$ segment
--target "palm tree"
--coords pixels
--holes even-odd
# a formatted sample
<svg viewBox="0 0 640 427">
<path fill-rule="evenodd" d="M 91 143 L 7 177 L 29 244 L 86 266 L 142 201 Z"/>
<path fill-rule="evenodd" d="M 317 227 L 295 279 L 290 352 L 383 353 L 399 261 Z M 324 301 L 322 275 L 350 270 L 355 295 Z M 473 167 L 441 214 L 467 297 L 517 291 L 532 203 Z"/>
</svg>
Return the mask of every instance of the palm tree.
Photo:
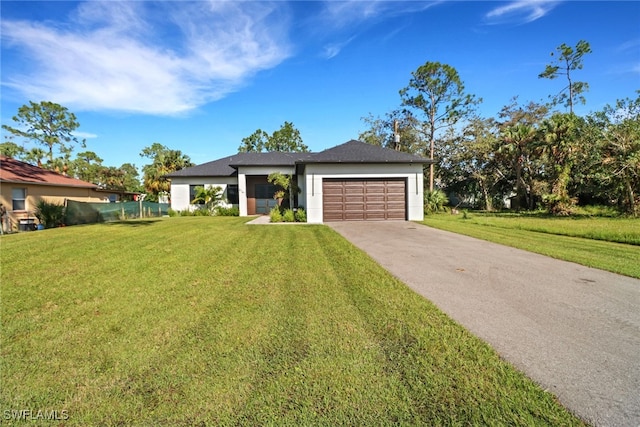
<svg viewBox="0 0 640 427">
<path fill-rule="evenodd" d="M 514 170 L 515 174 L 515 191 L 519 198 L 524 198 L 527 202 L 528 207 L 532 210 L 534 201 L 531 192 L 527 190 L 527 186 L 524 180 L 523 173 L 525 169 L 525 163 L 531 149 L 531 144 L 537 139 L 537 131 L 533 126 L 519 123 L 508 127 L 501 132 L 501 138 L 503 143 L 499 150 L 499 152 L 507 155 Z"/>
<path fill-rule="evenodd" d="M 541 131 L 544 137 L 536 146 L 541 154 L 547 157 L 549 164 L 548 170 L 552 173 L 551 193 L 542 196 L 552 214 L 569 214 L 574 203 L 569 195 L 567 187 L 569 183 L 578 145 L 577 140 L 579 132 L 580 118 L 571 113 L 565 114 L 557 113 L 543 123 Z"/>
<path fill-rule="evenodd" d="M 615 106 L 606 105 L 604 111 L 598 114 L 603 123 L 604 131 L 602 141 L 602 164 L 605 168 L 603 174 L 606 180 L 613 183 L 617 183 L 617 192 L 621 194 L 624 206 L 627 212 L 635 216 L 640 215 L 640 200 L 639 196 L 640 190 L 640 91 L 639 96 L 634 100 L 629 98 L 617 101 Z"/>
<path fill-rule="evenodd" d="M 46 155 L 46 153 L 43 149 L 39 148 L 32 148 L 30 151 L 25 154 L 24 158 L 27 162 L 31 164 L 35 164 L 40 167 L 43 167 L 43 159 Z"/>
<path fill-rule="evenodd" d="M 143 167 L 143 181 L 146 192 L 150 194 L 151 201 L 157 200 L 158 194 L 162 192 L 170 192 L 170 182 L 164 177 L 169 173 L 189 167 L 194 166 L 190 160 L 189 156 L 185 155 L 179 150 L 172 150 L 158 143 L 154 143 L 151 147 L 147 147 L 141 151 L 141 157 L 147 157 L 152 159 L 152 163 Z"/>
<path fill-rule="evenodd" d="M 425 213 L 434 213 L 444 211 L 446 206 L 449 202 L 448 198 L 444 192 L 436 189 L 432 191 L 430 190 L 425 190 L 424 195 L 424 207 Z"/>
<path fill-rule="evenodd" d="M 194 204 L 201 204 L 205 205 L 208 210 L 212 210 L 223 200 L 223 189 L 218 186 L 214 187 L 210 186 L 199 186 L 195 188 L 195 196 L 191 203 Z"/>
</svg>

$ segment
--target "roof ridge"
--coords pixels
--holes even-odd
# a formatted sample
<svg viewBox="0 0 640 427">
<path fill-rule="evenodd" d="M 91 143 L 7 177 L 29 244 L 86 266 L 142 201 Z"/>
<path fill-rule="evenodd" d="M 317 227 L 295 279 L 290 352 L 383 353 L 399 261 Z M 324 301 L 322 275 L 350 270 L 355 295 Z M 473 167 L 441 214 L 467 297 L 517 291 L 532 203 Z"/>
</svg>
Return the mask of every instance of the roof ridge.
<svg viewBox="0 0 640 427">
<path fill-rule="evenodd" d="M 358 140 L 352 139 L 344 143 L 318 152 L 283 152 L 279 151 L 259 152 L 240 152 L 216 160 L 180 170 L 167 175 L 171 177 L 204 176 L 231 176 L 236 173 L 237 167 L 248 166 L 290 166 L 303 165 L 309 163 L 380 163 L 420 163 L 424 164 L 432 162 L 419 155 L 394 150 L 389 148 L 374 145 Z"/>
</svg>

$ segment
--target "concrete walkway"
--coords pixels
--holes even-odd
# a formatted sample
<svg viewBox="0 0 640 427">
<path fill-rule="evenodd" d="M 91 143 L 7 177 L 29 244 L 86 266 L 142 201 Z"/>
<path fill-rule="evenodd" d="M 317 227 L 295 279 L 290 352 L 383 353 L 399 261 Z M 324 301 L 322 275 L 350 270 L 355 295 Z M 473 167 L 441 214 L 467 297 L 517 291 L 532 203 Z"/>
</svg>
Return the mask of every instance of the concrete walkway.
<svg viewBox="0 0 640 427">
<path fill-rule="evenodd" d="M 640 280 L 630 278 L 471 238 L 409 222 L 343 222 L 327 224 L 367 253 L 389 271 L 473 333 L 493 346 L 500 355 L 559 398 L 560 402 L 588 423 L 599 426 L 640 426 Z"/>
</svg>

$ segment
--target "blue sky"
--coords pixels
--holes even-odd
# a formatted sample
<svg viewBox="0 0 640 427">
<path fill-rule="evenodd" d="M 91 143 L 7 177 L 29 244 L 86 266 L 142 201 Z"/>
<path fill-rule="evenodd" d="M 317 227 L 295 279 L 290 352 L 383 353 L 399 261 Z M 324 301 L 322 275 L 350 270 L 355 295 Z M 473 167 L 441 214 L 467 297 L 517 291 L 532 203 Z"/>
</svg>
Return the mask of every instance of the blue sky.
<svg viewBox="0 0 640 427">
<path fill-rule="evenodd" d="M 484 99 L 479 109 L 484 117 L 492 117 L 516 95 L 521 102 L 542 101 L 564 88 L 564 80 L 537 79 L 551 59 L 550 53 L 563 42 L 573 46 L 580 40 L 588 40 L 594 53 L 585 56 L 583 70 L 576 71 L 573 78 L 590 83 L 586 105 L 576 110 L 580 114 L 596 111 L 620 98 L 633 97 L 640 86 L 640 1 L 524 1 L 440 1 L 432 2 L 330 1 L 164 2 L 136 1 L 120 2 L 2 1 L 1 122 L 8 125 L 20 105 L 45 100 L 60 103 L 76 114 L 81 126 L 77 133 L 87 141 L 87 150 L 95 151 L 110 167 L 130 162 L 140 166 L 147 162 L 138 155 L 143 148 L 157 142 L 187 154 L 197 164 L 235 153 L 243 138 L 260 128 L 270 133 L 287 121 L 293 122 L 311 151 L 320 151 L 357 137 L 366 127 L 361 118 L 369 114 L 382 115 L 400 105 L 399 90 L 408 84 L 412 72 L 427 61 L 446 63 L 457 69 L 468 92 Z"/>
</svg>

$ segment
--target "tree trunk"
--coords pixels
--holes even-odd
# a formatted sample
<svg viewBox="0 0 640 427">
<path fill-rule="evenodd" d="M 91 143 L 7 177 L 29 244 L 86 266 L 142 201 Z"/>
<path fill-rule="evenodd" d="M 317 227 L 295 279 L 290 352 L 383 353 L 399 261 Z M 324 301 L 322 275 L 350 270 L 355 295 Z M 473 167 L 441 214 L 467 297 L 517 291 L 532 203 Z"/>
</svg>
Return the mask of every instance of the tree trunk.
<svg viewBox="0 0 640 427">
<path fill-rule="evenodd" d="M 629 211 L 634 217 L 638 215 L 638 206 L 636 206 L 635 196 L 633 188 L 631 184 L 631 181 L 627 178 L 625 181 L 626 188 L 627 190 L 628 206 Z"/>
<path fill-rule="evenodd" d="M 529 200 L 527 196 L 527 192 L 522 178 L 522 167 L 520 163 L 520 157 L 517 158 L 515 163 L 516 181 L 516 193 L 520 202 L 523 198 L 526 202 L 527 206 L 529 206 Z M 520 208 L 520 203 L 518 203 L 518 211 Z"/>
<path fill-rule="evenodd" d="M 430 191 L 433 192 L 434 190 L 434 166 L 433 162 L 434 158 L 434 141 L 435 140 L 431 139 L 430 148 L 430 158 L 431 162 L 430 167 Z"/>
<path fill-rule="evenodd" d="M 487 188 L 484 186 L 483 185 L 483 190 L 485 202 L 485 209 L 490 212 L 494 210 L 493 209 L 492 199 Z"/>
</svg>

